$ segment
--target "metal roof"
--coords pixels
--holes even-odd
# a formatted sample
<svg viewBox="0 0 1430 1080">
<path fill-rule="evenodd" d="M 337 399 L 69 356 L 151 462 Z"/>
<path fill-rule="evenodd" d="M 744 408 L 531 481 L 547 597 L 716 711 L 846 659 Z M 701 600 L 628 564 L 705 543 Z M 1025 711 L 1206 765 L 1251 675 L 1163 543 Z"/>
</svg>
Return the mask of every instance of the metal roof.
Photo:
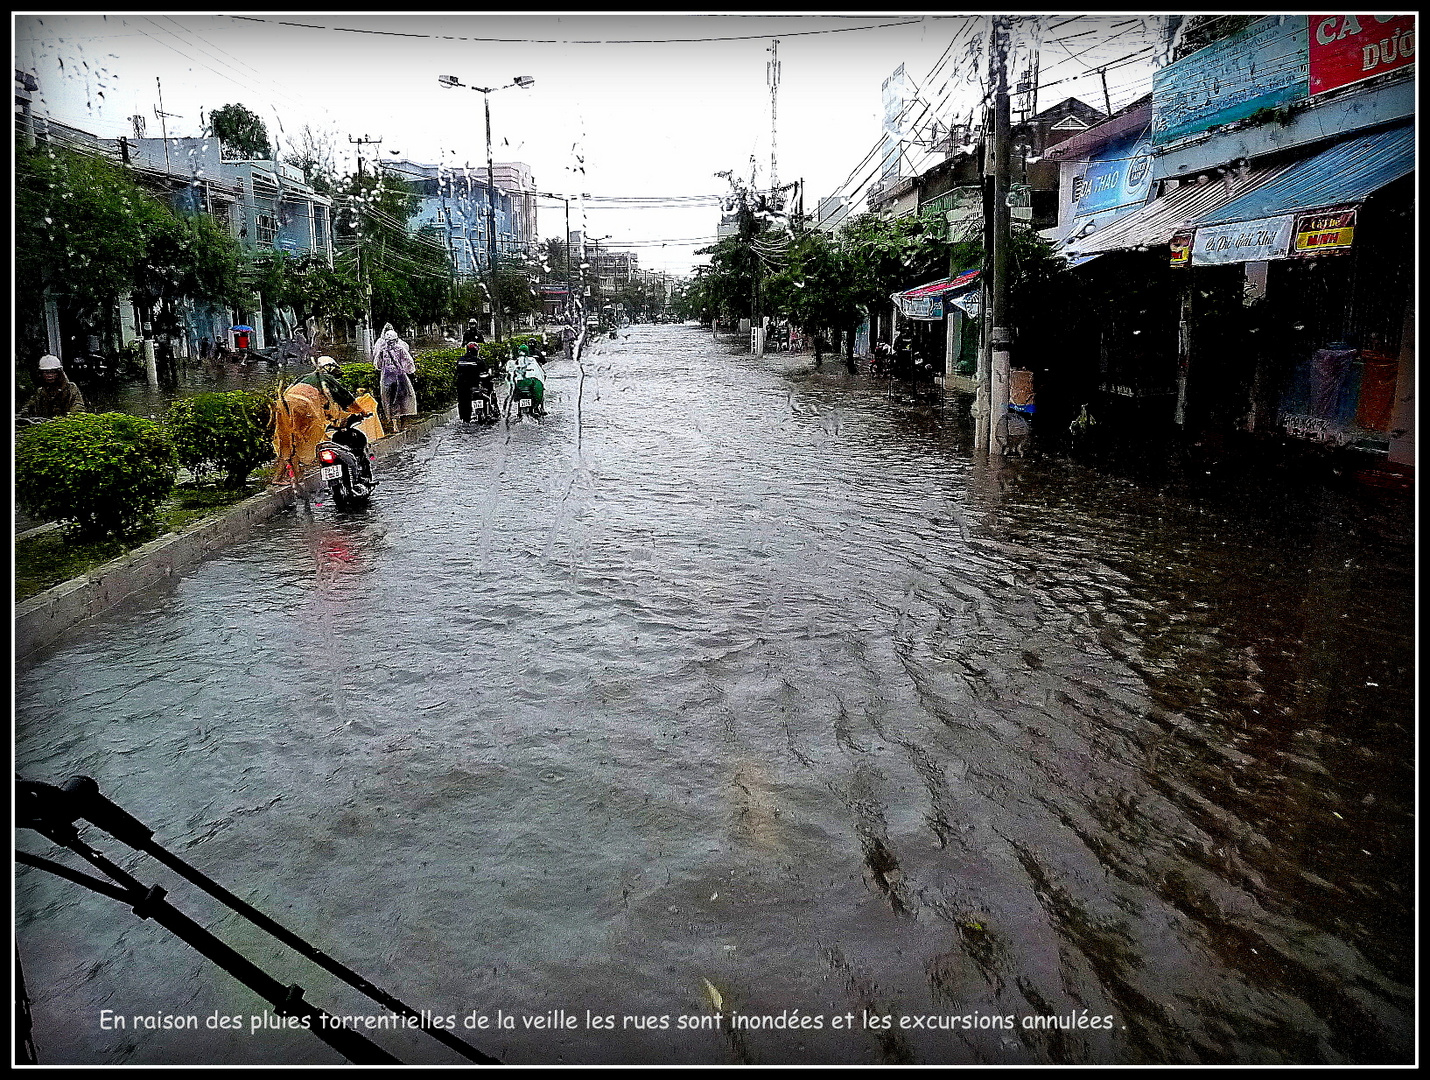
<svg viewBox="0 0 1430 1080">
<path fill-rule="evenodd" d="M 910 289 L 900 294 L 906 299 L 913 299 L 943 295 L 955 290 L 973 286 L 981 271 L 973 268 L 953 277 L 945 278 Z"/>
<path fill-rule="evenodd" d="M 1084 239 L 1067 241 L 1063 251 L 1069 258 L 1126 249 L 1166 245 L 1176 233 L 1192 227 L 1193 223 L 1226 204 L 1256 190 L 1285 172 L 1288 166 L 1282 165 L 1273 168 L 1249 170 L 1241 175 L 1235 173 L 1200 184 L 1184 185 L 1132 212 L 1116 218 Z"/>
<path fill-rule="evenodd" d="M 1348 139 L 1292 165 L 1275 180 L 1201 215 L 1192 224 L 1198 226 L 1246 221 L 1340 204 L 1361 202 L 1380 188 L 1412 172 L 1415 167 L 1414 126 L 1409 123 Z"/>
</svg>

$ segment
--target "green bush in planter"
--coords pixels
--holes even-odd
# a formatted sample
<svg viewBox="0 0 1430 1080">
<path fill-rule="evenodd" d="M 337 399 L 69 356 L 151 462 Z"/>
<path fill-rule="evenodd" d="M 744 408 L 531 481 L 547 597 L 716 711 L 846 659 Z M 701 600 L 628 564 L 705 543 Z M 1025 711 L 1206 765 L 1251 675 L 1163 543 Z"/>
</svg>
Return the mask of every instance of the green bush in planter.
<svg viewBox="0 0 1430 1080">
<path fill-rule="evenodd" d="M 380 399 L 380 377 L 374 364 L 367 362 L 355 362 L 340 366 L 339 379 L 343 385 L 356 395 L 362 390 L 368 390 L 375 399 Z"/>
<path fill-rule="evenodd" d="M 129 537 L 152 523 L 155 513 L 174 487 L 178 463 L 174 445 L 163 423 L 120 413 L 74 414 L 28 428 L 17 439 L 15 466 L 16 498 L 21 509 L 34 519 L 63 521 L 69 534 Z"/>
<path fill-rule="evenodd" d="M 169 408 L 167 422 L 180 464 L 202 479 L 211 471 L 223 472 L 225 487 L 242 487 L 254 470 L 274 457 L 271 435 L 271 406 L 267 396 L 258 391 L 240 391 L 202 393 L 174 401 Z"/>
<path fill-rule="evenodd" d="M 456 360 L 425 354 L 415 359 L 415 371 L 411 378 L 417 398 L 418 409 L 422 412 L 430 412 L 450 406 L 456 401 Z"/>
</svg>

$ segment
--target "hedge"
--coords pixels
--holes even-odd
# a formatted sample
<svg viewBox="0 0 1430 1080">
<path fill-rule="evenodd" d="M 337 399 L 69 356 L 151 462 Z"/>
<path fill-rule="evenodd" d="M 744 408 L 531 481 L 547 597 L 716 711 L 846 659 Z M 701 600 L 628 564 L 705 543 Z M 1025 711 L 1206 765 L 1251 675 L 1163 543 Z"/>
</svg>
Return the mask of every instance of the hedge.
<svg viewBox="0 0 1430 1080">
<path fill-rule="evenodd" d="M 456 362 L 458 357 L 464 354 L 464 350 L 440 350 L 415 356 L 415 370 L 411 377 L 419 411 L 433 412 L 451 405 L 456 402 Z M 344 386 L 355 392 L 364 388 L 370 390 L 375 397 L 380 397 L 380 375 L 372 363 L 354 363 L 341 366 L 339 376 Z"/>
<path fill-rule="evenodd" d="M 156 511 L 173 489 L 177 472 L 177 457 L 173 442 L 162 423 L 121 413 L 72 414 L 26 429 L 17 440 L 15 479 L 17 504 L 31 518 L 62 521 L 69 535 L 129 537 L 153 523 Z"/>
<path fill-rule="evenodd" d="M 218 392 L 202 393 L 174 401 L 169 408 L 167 423 L 180 463 L 201 480 L 210 471 L 223 472 L 225 486 L 235 488 L 243 486 L 254 469 L 272 459 L 271 422 L 272 408 L 270 396 L 258 391 L 237 390 L 225 393 Z"/>
</svg>

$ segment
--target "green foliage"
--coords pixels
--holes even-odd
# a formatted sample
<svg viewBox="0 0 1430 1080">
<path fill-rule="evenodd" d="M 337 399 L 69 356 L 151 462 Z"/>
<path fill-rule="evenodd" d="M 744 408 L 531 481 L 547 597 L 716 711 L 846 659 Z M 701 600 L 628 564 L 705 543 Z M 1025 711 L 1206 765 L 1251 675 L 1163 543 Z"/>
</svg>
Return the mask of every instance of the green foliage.
<svg viewBox="0 0 1430 1080">
<path fill-rule="evenodd" d="M 865 214 L 853 219 L 841 230 L 840 237 L 851 272 L 851 286 L 856 302 L 866 307 L 887 303 L 890 293 L 945 275 L 948 255 L 940 226 L 915 216 L 885 219 L 873 214 Z"/>
<path fill-rule="evenodd" d="M 199 301 L 231 303 L 244 298 L 237 245 L 223 229 L 207 218 L 180 216 L 135 183 L 128 171 L 105 159 L 50 146 L 17 153 L 16 248 L 17 290 L 21 304 L 36 310 L 47 288 L 68 296 L 81 310 L 103 311 L 121 294 L 132 289 L 137 307 L 185 295 Z"/>
<path fill-rule="evenodd" d="M 797 325 L 811 331 L 843 328 L 855 324 L 862 313 L 856 293 L 854 268 L 849 255 L 821 232 L 811 230 L 800 234 L 791 242 L 789 256 L 783 268 L 767 280 L 765 287 L 768 310 L 787 316 Z"/>
<path fill-rule="evenodd" d="M 146 527 L 174 486 L 177 466 L 175 447 L 162 423 L 119 413 L 99 414 L 76 414 L 32 427 L 17 440 L 15 474 L 17 503 L 26 514 L 41 520 L 63 520 L 72 535 L 99 536 L 129 536 Z"/>
<path fill-rule="evenodd" d="M 502 315 L 506 318 L 522 315 L 540 313 L 541 303 L 534 281 L 540 271 L 534 266 L 528 266 L 524 263 L 499 256 L 497 262 L 496 287 Z"/>
<path fill-rule="evenodd" d="M 243 487 L 251 471 L 274 457 L 270 435 L 271 407 L 266 395 L 250 391 L 234 391 L 225 393 L 203 393 L 174 401 L 169 408 L 167 423 L 180 463 L 200 478 L 212 471 L 223 472 L 225 487 Z"/>
<path fill-rule="evenodd" d="M 266 127 L 261 119 L 244 105 L 235 103 L 225 105 L 209 113 L 208 128 L 210 134 L 219 139 L 222 146 L 247 159 L 270 158 L 271 152 Z"/>
<path fill-rule="evenodd" d="M 1078 296 L 1077 278 L 1069 272 L 1066 261 L 1058 255 L 1051 244 L 1026 226 L 1014 225 L 1010 231 L 1008 304 L 1010 321 L 1021 333 L 1037 324 L 1055 323 L 1071 316 Z M 952 273 L 985 266 L 985 257 L 981 233 L 952 245 L 950 250 Z"/>
<path fill-rule="evenodd" d="M 415 358 L 415 372 L 411 377 L 418 402 L 419 409 L 430 412 L 452 405 L 456 400 L 456 360 L 425 354 Z"/>
<path fill-rule="evenodd" d="M 412 186 L 390 176 L 350 175 L 341 182 L 335 200 L 334 235 L 339 245 L 338 271 L 355 283 L 365 279 L 371 290 L 369 301 L 374 325 L 401 326 L 439 322 L 447 315 L 452 303 L 450 258 L 435 228 L 412 232 L 406 223 L 421 203 Z M 361 286 L 355 294 L 361 309 Z"/>
<path fill-rule="evenodd" d="M 374 364 L 367 362 L 356 362 L 343 365 L 339 369 L 341 383 L 356 394 L 365 389 L 377 397 L 380 387 L 380 376 Z"/>
<path fill-rule="evenodd" d="M 251 259 L 246 268 L 248 279 L 254 289 L 261 291 L 268 303 L 275 307 L 291 307 L 301 324 L 310 318 L 358 319 L 364 310 L 361 286 L 351 268 L 330 267 L 325 258 L 315 253 L 296 255 L 281 251 L 263 253 Z"/>
</svg>

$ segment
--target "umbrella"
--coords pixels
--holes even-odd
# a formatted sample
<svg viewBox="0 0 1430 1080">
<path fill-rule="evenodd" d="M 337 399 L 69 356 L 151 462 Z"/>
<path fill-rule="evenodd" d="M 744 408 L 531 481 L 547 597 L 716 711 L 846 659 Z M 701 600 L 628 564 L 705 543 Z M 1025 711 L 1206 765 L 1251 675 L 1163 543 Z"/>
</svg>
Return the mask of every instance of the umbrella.
<svg viewBox="0 0 1430 1080">
<path fill-rule="evenodd" d="M 241 332 L 254 332 L 252 326 L 242 325 L 231 326 L 229 330 Z"/>
</svg>

